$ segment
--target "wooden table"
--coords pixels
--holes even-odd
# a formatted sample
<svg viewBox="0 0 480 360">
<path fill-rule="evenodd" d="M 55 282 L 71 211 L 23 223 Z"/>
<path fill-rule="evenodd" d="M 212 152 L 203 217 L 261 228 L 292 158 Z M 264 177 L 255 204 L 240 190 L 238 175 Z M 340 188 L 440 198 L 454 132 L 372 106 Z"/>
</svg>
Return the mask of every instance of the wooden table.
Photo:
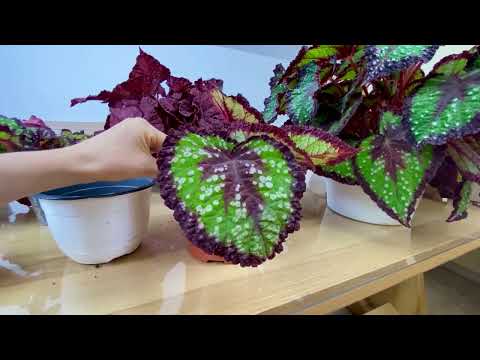
<svg viewBox="0 0 480 360">
<path fill-rule="evenodd" d="M 308 192 L 304 198 L 304 216 L 301 230 L 289 237 L 285 251 L 273 260 L 257 268 L 242 268 L 237 266 L 212 263 L 202 263 L 192 258 L 186 249 L 187 241 L 158 194 L 154 193 L 152 199 L 152 210 L 149 235 L 135 253 L 99 267 L 77 264 L 63 256 L 52 239 L 47 227 L 39 226 L 33 214 L 19 215 L 15 223 L 7 222 L 6 210 L 0 210 L 0 313 L 33 314 L 324 314 L 350 305 L 397 284 L 409 284 L 405 280 L 418 278 L 422 273 L 475 249 L 480 247 L 480 209 L 473 207 L 466 221 L 450 224 L 445 223 L 451 207 L 429 200 L 423 200 L 417 212 L 412 230 L 401 227 L 374 226 L 350 220 L 334 213 L 326 208 L 324 198 Z"/>
</svg>

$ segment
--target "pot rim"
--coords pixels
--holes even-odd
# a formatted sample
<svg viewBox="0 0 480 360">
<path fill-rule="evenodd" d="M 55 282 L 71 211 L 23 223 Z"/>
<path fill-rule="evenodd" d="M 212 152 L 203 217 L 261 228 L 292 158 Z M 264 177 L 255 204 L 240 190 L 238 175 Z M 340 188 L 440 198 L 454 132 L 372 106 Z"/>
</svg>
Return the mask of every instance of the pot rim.
<svg viewBox="0 0 480 360">
<path fill-rule="evenodd" d="M 37 199 L 48 200 L 76 200 L 94 198 L 99 198 L 112 197 L 140 191 L 152 187 L 155 183 L 155 179 L 148 177 L 140 177 L 142 178 L 137 178 L 120 181 L 103 181 L 84 184 L 79 184 L 75 185 L 51 190 L 34 195 Z"/>
</svg>

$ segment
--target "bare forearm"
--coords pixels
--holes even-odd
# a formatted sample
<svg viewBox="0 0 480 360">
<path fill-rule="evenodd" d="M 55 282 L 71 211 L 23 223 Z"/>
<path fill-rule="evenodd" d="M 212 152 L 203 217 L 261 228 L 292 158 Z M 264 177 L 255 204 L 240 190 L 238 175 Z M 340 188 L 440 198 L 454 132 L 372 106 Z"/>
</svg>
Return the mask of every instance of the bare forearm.
<svg viewBox="0 0 480 360">
<path fill-rule="evenodd" d="M 19 199 L 23 197 L 56 188 L 77 184 L 98 181 L 115 181 L 144 176 L 153 177 L 157 176 L 158 172 L 156 160 L 151 154 L 159 151 L 166 135 L 157 130 L 145 120 L 140 118 L 127 119 L 98 135 L 75 145 L 60 149 L 34 152 L 20 152 L 5 154 L 0 154 L 0 204 Z"/>
<path fill-rule="evenodd" d="M 0 204 L 4 204 L 36 193 L 60 187 L 72 185 L 78 183 L 91 181 L 89 177 L 81 166 L 82 162 L 81 155 L 78 151 L 74 151 L 70 148 L 63 149 L 31 152 L 11 153 L 0 155 Z"/>
</svg>

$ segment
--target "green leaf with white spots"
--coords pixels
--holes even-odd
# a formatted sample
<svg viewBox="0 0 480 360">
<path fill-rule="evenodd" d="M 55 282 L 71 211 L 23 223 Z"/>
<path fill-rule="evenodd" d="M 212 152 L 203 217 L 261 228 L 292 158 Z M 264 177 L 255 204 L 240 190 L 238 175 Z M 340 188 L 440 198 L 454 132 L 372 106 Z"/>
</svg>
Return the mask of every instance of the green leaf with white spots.
<svg viewBox="0 0 480 360">
<path fill-rule="evenodd" d="M 406 122 L 410 129 L 412 141 L 419 146 L 423 144 L 433 144 L 438 145 L 445 144 L 448 140 L 458 138 L 478 132 L 480 127 L 480 70 L 474 70 L 458 75 L 451 76 L 440 74 L 429 78 L 416 92 L 410 100 L 406 117 Z"/>
<path fill-rule="evenodd" d="M 461 220 L 467 218 L 468 214 L 467 211 L 469 206 L 471 202 L 472 188 L 472 183 L 469 181 L 464 181 L 459 184 L 456 190 L 455 196 L 453 200 L 453 205 L 454 209 L 447 220 L 447 222 L 452 222 Z"/>
<path fill-rule="evenodd" d="M 384 134 L 385 134 L 389 127 L 390 128 L 397 128 L 401 126 L 402 119 L 400 115 L 394 113 L 389 111 L 387 111 L 382 114 L 379 125 L 379 133 L 383 135 Z"/>
<path fill-rule="evenodd" d="M 384 134 L 374 135 L 363 140 L 360 146 L 360 151 L 353 161 L 353 167 L 357 180 L 364 190 L 370 197 L 384 212 L 404 225 L 409 227 L 418 201 L 423 194 L 427 183 L 431 180 L 443 157 L 443 150 L 429 145 L 417 150 L 408 144 L 405 135 L 401 129 L 387 126 Z"/>
<path fill-rule="evenodd" d="M 315 117 L 317 108 L 317 100 L 315 97 L 316 92 L 320 89 L 319 67 L 316 63 L 312 63 L 307 65 L 299 71 L 298 83 L 294 89 L 287 93 L 286 98 L 286 110 L 291 121 L 297 124 L 307 124 Z"/>
<path fill-rule="evenodd" d="M 282 244 L 288 234 L 299 229 L 300 209 L 299 201 L 305 189 L 304 169 L 297 164 L 287 147 L 266 136 L 253 137 L 241 143 L 226 138 L 227 134 L 222 132 L 190 130 L 187 129 L 168 136 L 158 157 L 160 173 L 158 181 L 161 185 L 161 194 L 167 206 L 174 210 L 174 216 L 184 231 L 189 240 L 209 254 L 222 256 L 229 262 L 246 266 L 256 266 L 283 250 Z"/>
<path fill-rule="evenodd" d="M 370 82 L 381 77 L 386 77 L 396 71 L 403 70 L 416 63 L 424 63 L 430 61 L 435 54 L 439 46 L 431 45 L 368 45 L 365 50 L 365 55 L 367 66 L 367 71 L 366 82 Z"/>
</svg>

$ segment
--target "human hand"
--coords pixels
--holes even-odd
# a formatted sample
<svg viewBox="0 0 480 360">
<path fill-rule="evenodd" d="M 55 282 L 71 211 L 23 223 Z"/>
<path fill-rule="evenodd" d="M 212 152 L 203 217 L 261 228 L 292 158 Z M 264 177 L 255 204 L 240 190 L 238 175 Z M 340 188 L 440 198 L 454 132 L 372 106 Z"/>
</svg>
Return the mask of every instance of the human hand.
<svg viewBox="0 0 480 360">
<path fill-rule="evenodd" d="M 145 120 L 141 118 L 129 118 L 117 124 L 111 128 L 97 135 L 78 144 L 63 149 L 70 153 L 74 153 L 72 159 L 77 158 L 80 173 L 85 177 L 85 181 L 116 181 L 145 176 L 155 177 L 158 172 L 156 160 L 152 155 L 160 150 L 166 135 L 156 129 Z"/>
</svg>

